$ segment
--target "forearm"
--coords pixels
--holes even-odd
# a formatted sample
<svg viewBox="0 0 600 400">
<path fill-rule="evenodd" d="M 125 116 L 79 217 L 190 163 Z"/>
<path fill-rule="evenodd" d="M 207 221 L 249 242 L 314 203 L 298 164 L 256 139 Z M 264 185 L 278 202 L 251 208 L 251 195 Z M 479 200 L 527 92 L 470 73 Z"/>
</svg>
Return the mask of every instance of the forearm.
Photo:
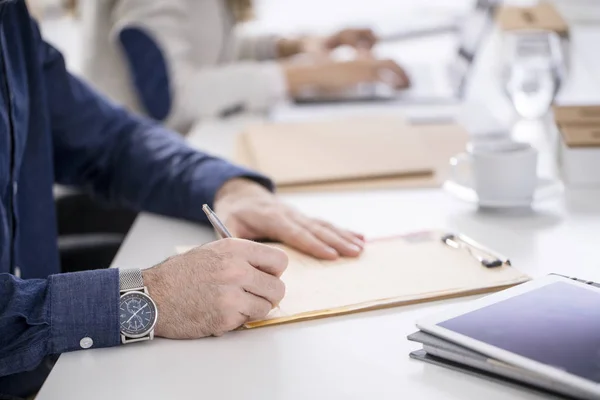
<svg viewBox="0 0 600 400">
<path fill-rule="evenodd" d="M 187 146 L 180 137 L 156 125 L 142 122 L 130 132 L 124 133 L 122 138 L 110 152 L 112 156 L 110 175 L 105 181 L 108 187 L 99 188 L 101 192 L 113 194 L 110 201 L 127 205 L 138 210 L 144 210 L 174 217 L 197 221 L 205 221 L 205 216 L 201 209 L 202 203 L 213 204 L 216 193 L 226 181 L 238 177 L 247 177 L 271 188 L 271 183 L 265 178 L 253 172 L 234 165 L 226 161 L 195 150 Z"/>
<path fill-rule="evenodd" d="M 101 270 L 67 274 L 54 275 L 42 280 L 22 280 L 8 274 L 0 274 L 0 377 L 34 369 L 48 355 L 81 349 L 82 338 L 89 338 L 93 341 L 92 348 L 115 346 L 119 343 L 118 310 L 119 291 L 117 270 Z"/>
<path fill-rule="evenodd" d="M 61 55 L 48 46 L 44 50 L 48 52 L 46 66 L 48 93 L 62 95 L 50 98 L 56 181 L 64 184 L 91 188 L 96 195 L 112 203 L 123 205 L 136 210 L 145 210 L 175 217 L 201 221 L 206 220 L 200 208 L 203 203 L 212 204 L 216 192 L 224 182 L 234 177 L 247 176 L 269 186 L 268 180 L 246 170 L 188 147 L 181 137 L 150 121 L 132 116 L 122 109 L 109 103 L 78 79 L 67 74 Z"/>
</svg>

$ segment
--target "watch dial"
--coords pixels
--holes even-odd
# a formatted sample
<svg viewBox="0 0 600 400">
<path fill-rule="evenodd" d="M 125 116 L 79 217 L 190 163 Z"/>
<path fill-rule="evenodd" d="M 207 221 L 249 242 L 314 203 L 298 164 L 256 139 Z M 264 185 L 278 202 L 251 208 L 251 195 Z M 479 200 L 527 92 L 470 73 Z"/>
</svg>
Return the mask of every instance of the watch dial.
<svg viewBox="0 0 600 400">
<path fill-rule="evenodd" d="M 140 292 L 131 292 L 125 294 L 121 297 L 119 313 L 120 315 L 120 326 L 121 332 L 127 336 L 142 336 L 146 334 L 151 330 L 156 318 L 156 309 L 154 304 L 148 296 Z"/>
</svg>

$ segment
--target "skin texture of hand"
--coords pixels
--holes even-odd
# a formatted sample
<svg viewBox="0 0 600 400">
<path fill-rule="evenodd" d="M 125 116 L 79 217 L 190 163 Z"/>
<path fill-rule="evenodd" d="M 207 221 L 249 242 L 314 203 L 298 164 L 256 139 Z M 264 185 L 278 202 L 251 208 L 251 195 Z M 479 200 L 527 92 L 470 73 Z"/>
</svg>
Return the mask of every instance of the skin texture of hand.
<svg viewBox="0 0 600 400">
<path fill-rule="evenodd" d="M 315 87 L 321 90 L 333 92 L 349 88 L 361 83 L 376 82 L 383 82 L 388 83 L 399 89 L 407 88 L 410 84 L 408 77 L 402 68 L 392 60 L 381 60 L 370 57 L 361 57 L 354 60 L 342 62 L 326 61 L 318 63 L 304 64 L 295 63 L 283 64 L 283 68 L 287 79 L 289 92 L 292 96 L 300 93 L 304 87 Z"/>
<path fill-rule="evenodd" d="M 195 248 L 184 254 L 173 257 L 154 267 L 143 271 L 144 282 L 158 309 L 158 319 L 155 328 L 155 336 L 176 339 L 191 339 L 209 336 L 219 336 L 242 325 L 249 320 L 264 318 L 271 309 L 281 301 L 285 292 L 285 286 L 279 278 L 287 266 L 288 261 L 287 256 L 283 251 L 266 245 L 239 239 L 224 239 Z"/>
<path fill-rule="evenodd" d="M 282 242 L 303 252 L 319 258 L 332 260 L 342 256 L 356 257 L 360 254 L 364 246 L 364 236 L 334 226 L 326 222 L 305 216 L 278 200 L 276 196 L 258 184 L 244 179 L 233 179 L 225 184 L 219 191 L 215 199 L 215 211 L 234 236 L 250 240 L 267 239 Z"/>
</svg>

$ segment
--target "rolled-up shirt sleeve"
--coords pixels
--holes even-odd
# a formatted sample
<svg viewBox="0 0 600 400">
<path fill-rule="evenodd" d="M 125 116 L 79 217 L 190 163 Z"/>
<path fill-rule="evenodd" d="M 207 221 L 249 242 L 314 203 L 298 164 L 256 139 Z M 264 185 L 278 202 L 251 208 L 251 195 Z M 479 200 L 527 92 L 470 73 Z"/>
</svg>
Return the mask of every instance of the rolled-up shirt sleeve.
<svg viewBox="0 0 600 400">
<path fill-rule="evenodd" d="M 23 280 L 8 274 L 0 274 L 0 376 L 8 375 L 31 370 L 38 366 L 46 356 L 81 349 L 83 343 L 85 348 L 95 348 L 115 346 L 119 344 L 118 305 L 119 299 L 118 270 L 110 269 L 53 275 L 46 279 Z"/>
<path fill-rule="evenodd" d="M 63 57 L 56 49 L 42 41 L 40 45 L 40 57 L 44 62 L 44 72 L 51 121 L 54 154 L 55 178 L 58 183 L 86 188 L 99 198 L 113 204 L 140 211 L 148 211 L 168 216 L 206 223 L 207 219 L 201 207 L 205 203 L 212 206 L 218 189 L 227 181 L 234 178 L 248 178 L 273 191 L 273 184 L 269 179 L 253 171 L 191 148 L 180 136 L 149 120 L 133 116 L 96 93 L 82 81 L 67 72 Z"/>
</svg>

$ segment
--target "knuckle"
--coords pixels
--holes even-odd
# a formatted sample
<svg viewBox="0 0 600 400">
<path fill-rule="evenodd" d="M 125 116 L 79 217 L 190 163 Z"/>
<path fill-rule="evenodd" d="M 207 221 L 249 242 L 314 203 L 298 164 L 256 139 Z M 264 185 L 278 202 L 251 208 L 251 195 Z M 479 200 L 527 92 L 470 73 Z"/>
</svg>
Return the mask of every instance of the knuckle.
<svg viewBox="0 0 600 400">
<path fill-rule="evenodd" d="M 330 229 L 335 230 L 336 228 L 333 224 L 327 221 L 322 220 L 318 219 L 320 220 L 315 220 L 317 221 L 315 222 L 323 227 Z"/>
<path fill-rule="evenodd" d="M 254 315 L 257 319 L 265 317 L 271 310 L 272 308 L 270 303 L 266 301 L 261 301 L 255 306 Z"/>
<path fill-rule="evenodd" d="M 282 215 L 282 211 L 277 207 L 269 207 L 268 209 L 264 211 L 264 217 L 271 221 L 280 219 Z"/>
<path fill-rule="evenodd" d="M 274 253 L 273 253 L 275 261 L 274 264 L 275 267 L 282 272 L 286 270 L 287 267 L 289 262 L 289 258 L 286 252 L 280 249 L 276 248 L 273 247 Z"/>
<path fill-rule="evenodd" d="M 329 236 L 331 229 L 318 223 L 311 223 L 309 226 L 309 230 L 318 237 Z"/>
<path fill-rule="evenodd" d="M 232 252 L 236 250 L 238 248 L 239 244 L 239 240 L 238 240 L 234 238 L 223 238 L 225 239 L 221 239 L 216 242 L 223 252 Z"/>
<path fill-rule="evenodd" d="M 298 224 L 292 224 L 288 229 L 290 236 L 294 237 L 299 236 L 304 232 L 305 232 L 305 228 Z"/>
<path fill-rule="evenodd" d="M 274 285 L 274 289 L 273 291 L 276 302 L 280 302 L 284 297 L 286 292 L 286 287 L 284 282 L 280 280 L 275 281 L 278 282 Z"/>
</svg>

